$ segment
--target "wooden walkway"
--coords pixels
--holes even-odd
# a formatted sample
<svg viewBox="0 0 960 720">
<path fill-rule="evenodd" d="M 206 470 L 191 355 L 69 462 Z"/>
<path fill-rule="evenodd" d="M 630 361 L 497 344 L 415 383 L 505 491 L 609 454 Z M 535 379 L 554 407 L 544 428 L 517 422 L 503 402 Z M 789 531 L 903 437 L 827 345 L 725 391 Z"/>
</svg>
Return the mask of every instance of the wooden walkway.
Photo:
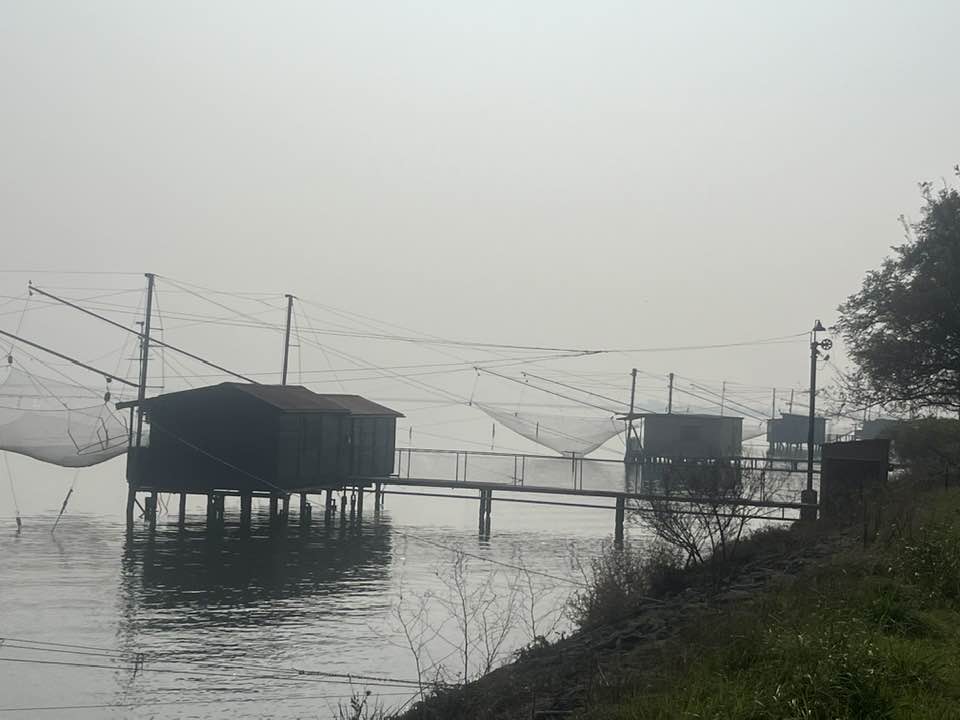
<svg viewBox="0 0 960 720">
<path fill-rule="evenodd" d="M 614 538 L 617 543 L 623 542 L 626 512 L 654 513 L 656 506 L 670 503 L 670 511 L 680 514 L 713 514 L 780 521 L 795 521 L 803 509 L 817 509 L 800 502 L 775 499 L 741 498 L 725 498 L 719 504 L 716 498 L 686 494 L 635 492 L 624 490 L 599 489 L 469 480 L 405 477 L 386 478 L 352 478 L 358 487 L 368 486 L 375 494 L 375 507 L 379 507 L 385 494 L 464 499 L 470 498 L 452 491 L 471 491 L 477 493 L 479 500 L 478 528 L 481 535 L 490 536 L 493 495 L 499 493 L 499 502 L 515 502 L 564 507 L 614 510 Z M 612 504 L 587 503 L 582 500 L 613 500 Z M 411 490 L 397 490 L 393 488 L 408 488 Z M 521 498 L 521 494 L 535 497 Z"/>
</svg>

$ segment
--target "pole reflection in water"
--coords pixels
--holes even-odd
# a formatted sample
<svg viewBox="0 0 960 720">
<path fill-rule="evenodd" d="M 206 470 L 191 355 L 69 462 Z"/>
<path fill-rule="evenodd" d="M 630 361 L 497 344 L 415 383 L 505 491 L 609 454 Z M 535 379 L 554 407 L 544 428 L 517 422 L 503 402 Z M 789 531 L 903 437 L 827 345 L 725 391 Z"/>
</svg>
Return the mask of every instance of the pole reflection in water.
<svg viewBox="0 0 960 720">
<path fill-rule="evenodd" d="M 252 533 L 244 535 L 236 508 L 228 508 L 226 527 L 208 533 L 203 509 L 188 515 L 185 529 L 177 528 L 176 508 L 151 531 L 140 522 L 126 535 L 122 515 L 67 514 L 52 537 L 54 515 L 26 515 L 23 535 L 0 535 L 0 636 L 48 644 L 32 649 L 0 647 L 0 708 L 71 707 L 61 714 L 79 718 L 190 717 L 194 718 L 333 717 L 338 699 L 368 688 L 388 705 L 401 705 L 416 691 L 409 684 L 369 681 L 369 677 L 416 680 L 416 668 L 396 618 L 401 606 L 413 619 L 426 601 L 425 624 L 444 633 L 429 650 L 428 665 L 441 660 L 451 678 L 462 664 L 449 642 L 457 637 L 446 603 L 455 567 L 461 570 L 466 589 L 485 602 L 489 596 L 517 599 L 510 634 L 501 648 L 503 657 L 532 639 L 525 620 L 533 608 L 539 617 L 560 610 L 583 576 L 574 556 L 587 563 L 612 531 L 612 511 L 541 507 L 501 502 L 493 538 L 488 542 L 476 536 L 476 498 L 466 494 L 462 500 L 391 496 L 383 513 L 368 512 L 359 526 L 338 514 L 328 522 L 317 512 L 310 527 L 301 527 L 294 516 L 286 530 L 270 529 L 266 511 L 254 516 Z M 53 717 L 56 711 L 21 712 L 17 717 Z M 471 674 L 483 658 L 470 658 Z M 527 576 L 518 566 L 542 573 Z M 528 593 L 537 605 L 526 605 Z"/>
<path fill-rule="evenodd" d="M 116 679 L 126 702 L 142 699 L 145 706 L 167 696 L 200 698 L 228 693 L 236 700 L 249 700 L 258 705 L 256 716 L 263 712 L 257 696 L 292 696 L 278 717 L 296 716 L 297 695 L 309 695 L 304 704 L 334 702 L 366 683 L 328 676 L 306 676 L 300 671 L 358 674 L 355 643 L 375 647 L 366 617 L 387 612 L 390 604 L 391 527 L 382 516 L 362 524 L 336 520 L 304 527 L 292 523 L 285 529 L 269 528 L 269 517 L 264 513 L 254 519 L 252 534 L 231 525 L 209 532 L 203 516 L 190 517 L 185 528 L 161 524 L 154 533 L 141 527 L 126 535 L 122 549 L 117 634 L 118 647 L 134 664 Z M 380 677 L 402 663 L 399 651 L 396 658 L 368 657 L 364 668 Z M 413 688 L 372 685 L 384 697 L 409 696 Z M 219 717 L 218 711 L 205 707 L 197 717 Z M 137 653 L 143 653 L 143 667 L 139 669 Z M 311 712 L 322 717 L 328 714 L 315 708 Z"/>
</svg>

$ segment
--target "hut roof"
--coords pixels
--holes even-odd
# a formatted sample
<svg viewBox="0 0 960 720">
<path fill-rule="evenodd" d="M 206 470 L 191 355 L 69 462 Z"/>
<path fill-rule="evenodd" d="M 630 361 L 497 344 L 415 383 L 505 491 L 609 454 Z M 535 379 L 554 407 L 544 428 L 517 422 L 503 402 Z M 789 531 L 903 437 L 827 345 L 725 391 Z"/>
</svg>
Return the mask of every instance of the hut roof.
<svg viewBox="0 0 960 720">
<path fill-rule="evenodd" d="M 318 396 L 334 402 L 347 409 L 352 415 L 367 416 L 378 416 L 405 417 L 402 413 L 396 411 L 358 395 L 342 394 L 323 394 Z"/>
<path fill-rule="evenodd" d="M 277 409 L 286 412 L 303 412 L 350 413 L 349 409 L 327 396 L 315 393 L 304 386 L 294 385 L 273 385 L 234 383 L 230 382 L 220 384 L 245 393 L 272 406 Z"/>
<path fill-rule="evenodd" d="M 235 392 L 243 393 L 282 412 L 299 413 L 310 412 L 344 414 L 368 416 L 404 417 L 401 413 L 357 395 L 339 394 L 319 394 L 303 386 L 295 385 L 273 385 L 245 383 L 225 382 L 220 384 L 159 395 L 142 401 L 144 406 L 161 405 L 202 395 Z M 139 403 L 135 400 L 116 404 L 118 408 L 134 407 Z"/>
</svg>

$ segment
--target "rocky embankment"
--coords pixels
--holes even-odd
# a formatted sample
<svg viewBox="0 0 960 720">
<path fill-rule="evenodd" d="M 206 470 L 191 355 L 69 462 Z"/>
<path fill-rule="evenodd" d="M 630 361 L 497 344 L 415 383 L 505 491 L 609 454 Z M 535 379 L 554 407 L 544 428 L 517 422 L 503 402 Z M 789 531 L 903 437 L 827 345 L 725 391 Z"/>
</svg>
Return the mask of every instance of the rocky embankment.
<svg viewBox="0 0 960 720">
<path fill-rule="evenodd" d="M 827 533 L 794 528 L 791 532 L 777 533 L 745 543 L 740 559 L 724 568 L 719 582 L 702 569 L 689 573 L 688 587 L 677 594 L 646 602 L 630 617 L 615 624 L 579 632 L 553 644 L 524 653 L 523 657 L 460 689 L 433 697 L 406 712 L 404 720 L 455 720 L 459 718 L 519 719 L 568 717 L 596 691 L 621 685 L 627 677 L 634 686 L 646 676 L 654 677 L 666 650 L 676 654 L 684 636 L 705 623 L 715 622 L 732 605 L 746 603 L 772 587 L 779 587 L 790 583 L 812 566 L 825 563 L 846 548 L 855 547 L 860 541 L 857 531 Z"/>
</svg>

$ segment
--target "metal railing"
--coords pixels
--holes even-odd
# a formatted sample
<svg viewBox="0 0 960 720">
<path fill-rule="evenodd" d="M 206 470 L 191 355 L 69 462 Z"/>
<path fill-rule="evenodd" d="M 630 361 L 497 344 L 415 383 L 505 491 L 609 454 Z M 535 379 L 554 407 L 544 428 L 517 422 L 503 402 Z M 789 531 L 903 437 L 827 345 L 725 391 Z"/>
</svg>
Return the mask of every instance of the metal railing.
<svg viewBox="0 0 960 720">
<path fill-rule="evenodd" d="M 621 459 L 592 458 L 486 451 L 433 449 L 427 448 L 397 448 L 394 476 L 406 479 L 412 478 L 441 481 L 498 483 L 506 485 L 548 487 L 581 490 L 639 491 L 642 485 L 651 486 L 664 469 L 682 463 L 689 466 L 722 464 L 774 477 L 806 473 L 807 463 L 805 459 L 795 458 L 742 457 L 721 459 L 686 459 L 682 461 L 665 458 L 646 458 L 642 462 L 625 464 Z M 819 474 L 819 462 L 815 460 L 815 473 Z"/>
</svg>

